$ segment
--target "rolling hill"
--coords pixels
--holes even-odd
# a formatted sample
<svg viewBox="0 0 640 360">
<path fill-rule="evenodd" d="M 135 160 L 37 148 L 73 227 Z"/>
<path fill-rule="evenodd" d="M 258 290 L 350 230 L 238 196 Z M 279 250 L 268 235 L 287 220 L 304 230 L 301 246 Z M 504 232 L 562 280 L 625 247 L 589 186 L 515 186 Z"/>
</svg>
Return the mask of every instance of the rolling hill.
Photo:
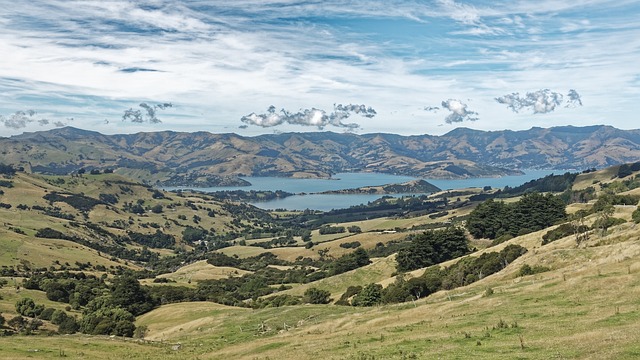
<svg viewBox="0 0 640 360">
<path fill-rule="evenodd" d="M 640 306 L 637 299 L 640 292 L 640 229 L 633 220 L 638 205 L 615 205 L 608 216 L 618 219 L 606 232 L 593 227 L 587 239 L 577 243 L 573 232 L 546 244 L 543 237 L 560 224 L 491 244 L 485 240 L 472 240 L 472 253 L 430 267 L 397 274 L 395 254 L 372 258 L 371 264 L 305 283 L 283 280 L 272 285 L 278 296 L 303 296 L 312 288 L 329 292 L 333 302 L 350 287 L 376 283 L 388 288 L 397 283 L 417 279 L 435 269 L 444 270 L 459 267 L 516 245 L 529 251 L 492 273 L 451 289 L 444 289 L 412 301 L 368 307 L 306 304 L 245 308 L 200 301 L 165 303 L 137 317 L 136 325 L 147 332 L 139 339 L 80 334 L 37 338 L 21 335 L 0 338 L 3 355 L 13 359 L 68 357 L 112 358 L 289 359 L 400 359 L 476 357 L 489 359 L 588 358 L 636 358 L 640 353 Z M 4 272 L 11 265 L 26 274 L 30 270 L 63 274 L 82 270 L 104 275 L 108 282 L 117 270 L 135 269 L 142 277 L 148 262 L 114 256 L 118 254 L 140 255 L 147 246 L 166 259 L 198 247 L 184 238 L 186 228 L 232 232 L 250 224 L 254 227 L 267 226 L 263 213 L 242 211 L 202 194 L 162 192 L 115 174 L 47 176 L 19 172 L 0 181 L 0 214 L 4 222 L 1 258 Z M 336 257 L 356 253 L 351 246 L 374 250 L 422 232 L 424 228 L 466 218 L 475 204 L 469 203 L 439 217 L 383 218 L 334 225 L 357 226 L 365 232 L 334 236 L 313 234 L 314 247 L 308 249 L 295 238 L 295 246 L 256 248 L 248 243 L 269 241 L 266 237 L 223 249 L 234 252 L 244 249 L 273 254 L 273 258 Z M 144 280 L 148 286 L 192 290 L 204 287 L 190 283 L 226 280 L 227 285 L 255 272 L 242 266 L 243 256 L 229 256 L 229 266 L 215 266 L 202 260 L 177 263 L 174 269 Z M 639 195 L 640 172 L 634 163 L 629 174 L 619 178 L 621 166 L 576 175 L 573 191 L 594 191 L 591 203 L 573 203 L 566 209 L 570 215 L 593 207 L 598 198 Z M 4 276 L 17 286 L 0 287 L 0 309 L 6 319 L 15 314 L 13 304 L 27 297 L 54 309 L 63 309 L 63 303 L 52 301 L 41 291 L 17 287 L 22 278 Z M 157 235 L 156 229 L 177 239 L 172 248 L 161 247 L 163 236 L 148 244 L 149 238 L 137 234 Z M 311 258 L 306 266 L 269 265 L 263 268 L 307 271 L 316 265 Z M 133 250 L 106 256 L 95 244 Z M 602 211 L 585 215 L 585 224 L 591 226 L 601 220 Z M 44 228 L 50 228 L 63 238 L 35 236 Z M 244 304 L 263 301 L 266 296 L 254 296 Z M 67 309 L 78 318 L 83 316 L 83 309 Z M 480 190 L 460 196 L 463 203 Z M 55 331 L 55 326 L 45 323 L 45 329 Z M 294 215 L 274 212 L 273 217 Z M 507 198 L 506 203 L 514 203 L 518 198 Z"/>
<path fill-rule="evenodd" d="M 524 131 L 478 131 L 461 127 L 441 136 L 422 135 L 416 136 L 404 136 L 389 134 L 341 134 L 326 132 L 276 134 L 246 137 L 235 134 L 213 134 L 205 132 L 183 133 L 168 131 L 131 134 L 107 135 L 69 127 L 47 131 L 31 133 L 0 139 L 0 161 L 22 166 L 33 172 L 65 174 L 81 169 L 111 168 L 122 174 L 149 183 L 218 185 L 233 184 L 236 176 L 326 177 L 339 172 L 376 172 L 408 175 L 426 178 L 455 178 L 499 176 L 518 173 L 519 169 L 571 169 L 600 168 L 637 160 L 640 156 L 640 130 L 620 130 L 609 126 L 569 127 L 535 128 Z"/>
</svg>

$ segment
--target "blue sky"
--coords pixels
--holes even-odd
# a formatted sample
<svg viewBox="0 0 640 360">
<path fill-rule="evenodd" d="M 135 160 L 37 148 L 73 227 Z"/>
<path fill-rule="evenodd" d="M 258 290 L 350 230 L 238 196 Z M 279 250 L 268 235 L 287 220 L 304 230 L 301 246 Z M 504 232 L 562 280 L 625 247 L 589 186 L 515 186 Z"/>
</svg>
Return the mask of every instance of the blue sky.
<svg viewBox="0 0 640 360">
<path fill-rule="evenodd" d="M 110 134 L 157 130 L 235 132 L 245 135 L 290 131 L 385 132 L 404 134 L 441 134 L 461 126 L 484 130 L 523 129 L 554 126 L 607 124 L 626 129 L 637 128 L 640 107 L 640 2 L 623 0 L 453 1 L 291 1 L 218 0 L 214 1 L 70 1 L 64 0 L 0 1 L 0 137 L 68 125 Z"/>
</svg>

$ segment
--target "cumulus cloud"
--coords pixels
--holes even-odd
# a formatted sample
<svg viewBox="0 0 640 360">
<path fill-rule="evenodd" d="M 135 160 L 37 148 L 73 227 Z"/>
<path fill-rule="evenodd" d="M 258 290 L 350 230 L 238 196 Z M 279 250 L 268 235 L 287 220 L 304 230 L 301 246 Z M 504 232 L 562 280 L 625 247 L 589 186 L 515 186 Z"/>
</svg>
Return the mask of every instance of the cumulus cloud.
<svg viewBox="0 0 640 360">
<path fill-rule="evenodd" d="M 447 124 L 457 123 L 465 121 L 476 121 L 480 118 L 477 117 L 478 113 L 473 111 L 469 110 L 467 105 L 456 99 L 449 99 L 445 101 L 442 101 L 441 105 L 443 109 L 448 109 L 451 113 L 444 119 Z"/>
<path fill-rule="evenodd" d="M 562 94 L 548 89 L 543 89 L 532 92 L 528 92 L 523 96 L 516 92 L 495 98 L 498 103 L 507 105 L 508 108 L 517 113 L 522 109 L 526 109 L 531 111 L 535 114 L 542 114 L 552 112 L 563 103 L 564 98 Z M 569 107 L 582 106 L 581 98 L 575 89 L 570 89 L 567 95 L 568 100 L 565 107 Z"/>
<path fill-rule="evenodd" d="M 56 125 L 56 123 L 44 118 L 37 118 L 36 116 L 37 112 L 34 110 L 27 110 L 25 111 L 17 111 L 11 115 L 7 116 L 0 115 L 0 123 L 4 124 L 5 127 L 12 129 L 21 129 L 26 127 L 32 123 L 36 123 L 41 126 L 45 126 L 51 124 Z M 66 123 L 60 122 L 61 126 L 66 126 Z"/>
<path fill-rule="evenodd" d="M 134 123 L 142 123 L 146 122 L 154 124 L 163 122 L 157 117 L 157 110 L 162 110 L 174 106 L 170 103 L 163 103 L 154 105 L 150 105 L 144 102 L 139 104 L 139 105 L 143 110 L 131 108 L 125 111 L 122 117 L 122 121 L 128 121 Z"/>
<path fill-rule="evenodd" d="M 582 102 L 581 97 L 577 92 L 576 90 L 572 89 L 570 89 L 567 95 L 568 99 L 566 104 L 565 107 L 570 107 L 583 106 Z"/>
<path fill-rule="evenodd" d="M 353 129 L 359 128 L 361 125 L 354 123 L 344 123 L 343 120 L 347 119 L 354 113 L 367 118 L 374 118 L 378 113 L 372 108 L 364 105 L 350 104 L 345 105 L 336 104 L 332 113 L 328 113 L 323 110 L 314 108 L 308 109 L 304 109 L 294 113 L 283 109 L 277 111 L 273 105 L 268 108 L 266 113 L 260 114 L 252 113 L 241 118 L 242 123 L 264 127 L 271 127 L 283 124 L 295 124 L 305 126 L 313 126 L 322 129 L 328 125 Z"/>
</svg>

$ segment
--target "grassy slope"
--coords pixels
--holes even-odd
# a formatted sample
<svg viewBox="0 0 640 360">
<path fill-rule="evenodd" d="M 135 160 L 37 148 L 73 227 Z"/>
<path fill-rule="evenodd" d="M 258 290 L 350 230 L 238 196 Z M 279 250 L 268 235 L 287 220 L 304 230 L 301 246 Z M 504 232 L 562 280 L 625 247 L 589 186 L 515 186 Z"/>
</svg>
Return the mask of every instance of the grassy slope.
<svg viewBox="0 0 640 360">
<path fill-rule="evenodd" d="M 145 343 L 82 335 L 59 337 L 40 337 L 36 343 L 29 337 L 0 338 L 3 356 L 18 359 L 34 358 L 37 349 L 37 358 L 58 358 L 62 350 L 68 356 L 79 358 L 112 359 L 120 358 L 197 359 L 382 359 L 443 358 L 529 359 L 552 358 L 598 359 L 607 358 L 638 358 L 640 352 L 640 227 L 627 222 L 610 230 L 606 237 L 594 233 L 585 245 L 577 248 L 572 236 L 541 247 L 542 231 L 515 238 L 506 243 L 484 251 L 497 251 L 511 242 L 526 246 L 530 251 L 500 272 L 466 287 L 437 293 L 413 303 L 367 308 L 312 305 L 256 310 L 232 308 L 210 303 L 186 303 L 166 305 L 139 318 L 137 324 L 150 326 L 147 338 L 155 342 Z M 329 290 L 335 298 L 348 284 L 373 282 L 390 283 L 394 257 L 389 257 L 364 268 L 290 290 L 295 295 L 304 292 L 305 287 L 314 286 Z M 524 263 L 551 267 L 552 271 L 520 278 L 514 275 Z M 629 220 L 633 208 L 616 206 L 616 216 Z M 354 237 L 322 244 L 328 246 L 343 241 L 352 241 Z M 197 264 L 192 270 L 197 273 L 207 265 Z M 180 350 L 172 350 L 171 345 L 181 343 Z M 598 175 L 605 181 L 611 175 Z M 5 287 L 3 294 L 14 291 Z M 591 177 L 583 183 L 593 184 Z M 489 287 L 494 294 L 485 295 Z"/>
<path fill-rule="evenodd" d="M 600 359 L 605 358 L 636 358 L 640 353 L 640 259 L 639 228 L 628 223 L 615 228 L 606 237 L 592 236 L 585 247 L 577 248 L 571 237 L 540 247 L 541 232 L 510 240 L 530 246 L 529 252 L 502 271 L 469 286 L 447 292 L 443 291 L 414 303 L 368 308 L 312 305 L 256 310 L 234 308 L 208 303 L 186 303 L 166 305 L 139 318 L 137 324 L 150 326 L 147 338 L 165 343 L 136 344 L 131 341 L 81 335 L 48 338 L 44 337 L 35 342 L 23 337 L 0 338 L 0 346 L 10 358 L 25 359 L 35 355 L 28 350 L 39 349 L 38 358 L 56 358 L 60 349 L 71 355 L 82 353 L 87 357 L 99 359 L 136 358 L 182 359 L 187 358 L 212 359 L 376 359 L 441 358 L 531 359 L 550 358 Z M 551 266 L 553 271 L 520 278 L 514 276 L 523 263 Z M 181 343 L 181 350 L 171 350 L 171 344 Z M 494 294 L 485 296 L 486 288 L 493 288 Z"/>
<path fill-rule="evenodd" d="M 10 188 L 2 188 L 5 194 L 0 196 L 0 201 L 12 205 L 10 209 L 0 208 L 0 218 L 3 225 L 0 229 L 0 264 L 13 266 L 22 263 L 27 263 L 37 267 L 50 267 L 56 259 L 61 263 L 90 262 L 95 265 L 114 266 L 123 265 L 123 261 L 116 262 L 111 260 L 109 256 L 70 241 L 37 238 L 33 236 L 38 229 L 50 227 L 66 234 L 72 234 L 87 239 L 95 239 L 96 235 L 80 227 L 73 227 L 70 221 L 46 215 L 36 210 L 21 210 L 16 207 L 21 204 L 31 207 L 35 205 L 46 207 L 51 205 L 42 197 L 54 191 L 79 193 L 97 199 L 101 193 L 117 195 L 120 201 L 114 206 L 97 205 L 88 213 L 87 219 L 78 211 L 67 204 L 60 202 L 53 203 L 64 213 L 74 215 L 77 222 L 91 222 L 116 235 L 125 235 L 125 230 L 110 226 L 117 221 L 128 224 L 126 230 L 142 233 L 153 233 L 157 230 L 151 224 L 157 224 L 163 232 L 174 235 L 179 242 L 182 237 L 182 232 L 186 226 L 200 226 L 206 229 L 214 228 L 219 232 L 224 232 L 232 229 L 230 222 L 233 218 L 221 208 L 219 203 L 206 200 L 199 196 L 186 193 L 183 198 L 173 194 L 165 194 L 169 199 L 153 199 L 149 190 L 141 185 L 118 183 L 131 181 L 117 174 L 87 175 L 81 178 L 75 178 L 56 176 L 41 176 L 19 173 L 10 180 L 14 186 Z M 149 212 L 141 215 L 132 214 L 121 209 L 126 202 L 135 203 L 138 199 L 143 200 L 145 206 L 163 205 L 164 209 L 163 213 L 157 214 Z M 191 200 L 199 209 L 195 210 L 183 204 Z M 216 217 L 209 217 L 207 208 L 217 212 Z M 194 215 L 200 216 L 201 220 L 197 225 L 193 220 Z M 10 228 L 21 230 L 25 235 L 19 234 Z M 161 253 L 170 253 L 170 250 L 155 250 Z M 178 205 L 173 209 L 168 209 L 169 205 Z M 187 220 L 180 220 L 181 214 Z"/>
</svg>

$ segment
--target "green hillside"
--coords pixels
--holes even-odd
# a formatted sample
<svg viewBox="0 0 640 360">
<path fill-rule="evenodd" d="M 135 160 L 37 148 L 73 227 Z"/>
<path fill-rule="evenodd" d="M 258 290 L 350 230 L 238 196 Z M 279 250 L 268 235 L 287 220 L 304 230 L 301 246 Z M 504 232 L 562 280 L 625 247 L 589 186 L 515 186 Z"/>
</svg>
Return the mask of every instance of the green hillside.
<svg viewBox="0 0 640 360">
<path fill-rule="evenodd" d="M 84 175 L 79 177 L 42 177 L 19 172 L 4 179 L 1 214 L 3 219 L 1 259 L 4 273 L 0 304 L 6 337 L 0 337 L 3 355 L 13 359 L 70 357 L 100 359 L 122 358 L 199 359 L 326 359 L 519 358 L 632 359 L 640 355 L 640 285 L 639 170 L 622 166 L 570 176 L 547 177 L 517 190 L 523 193 L 468 191 L 453 209 L 413 217 L 381 218 L 303 228 L 308 234 L 287 226 L 298 223 L 305 227 L 304 214 L 271 214 L 197 194 L 160 192 L 113 174 Z M 32 317 L 18 332 L 16 303 L 30 297 L 50 313 L 63 311 L 91 334 L 53 335 L 63 327 L 48 319 L 31 331 Z M 80 270 L 96 285 L 86 304 L 82 298 Z M 556 206 L 562 198 L 570 204 L 550 218 L 545 206 Z M 528 189 L 554 188 L 556 196 L 527 193 Z M 194 242 L 195 233 L 222 248 L 216 249 Z M 99 336 L 100 324 L 89 325 L 90 318 L 115 328 Z M 170 234 L 176 242 L 165 247 L 167 237 L 147 237 L 135 234 Z M 74 284 L 75 289 L 55 293 L 54 284 Z M 43 227 L 64 238 L 41 237 Z M 112 319 L 134 319 L 122 311 L 135 315 L 135 326 Z M 284 228 L 289 235 L 275 235 L 274 228 Z M 351 229 L 340 233 L 325 233 L 342 227 Z M 488 237 L 472 239 L 472 233 Z M 132 211 L 137 204 L 145 211 Z"/>
</svg>

